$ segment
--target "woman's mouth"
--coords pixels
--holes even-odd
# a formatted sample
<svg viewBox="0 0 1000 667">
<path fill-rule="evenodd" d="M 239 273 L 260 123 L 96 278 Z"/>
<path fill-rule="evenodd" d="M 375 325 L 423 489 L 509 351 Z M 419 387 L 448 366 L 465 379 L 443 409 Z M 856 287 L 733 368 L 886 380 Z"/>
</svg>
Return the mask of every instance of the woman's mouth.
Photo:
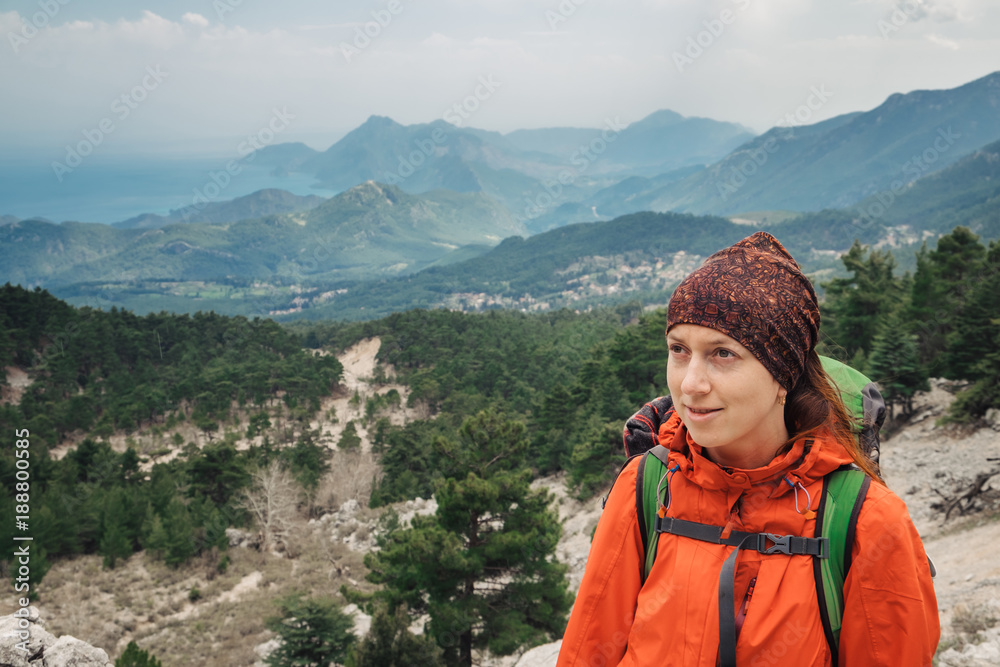
<svg viewBox="0 0 1000 667">
<path fill-rule="evenodd" d="M 705 421 L 711 418 L 717 413 L 721 411 L 721 408 L 695 408 L 690 406 L 686 406 L 687 417 L 694 421 Z"/>
</svg>

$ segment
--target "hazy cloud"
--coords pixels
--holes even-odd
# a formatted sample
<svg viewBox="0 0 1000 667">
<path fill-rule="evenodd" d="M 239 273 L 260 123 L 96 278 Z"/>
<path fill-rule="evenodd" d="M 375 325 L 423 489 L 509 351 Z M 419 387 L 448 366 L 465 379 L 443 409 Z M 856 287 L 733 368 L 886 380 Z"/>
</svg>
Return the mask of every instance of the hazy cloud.
<svg viewBox="0 0 1000 667">
<path fill-rule="evenodd" d="M 200 14 L 194 13 L 186 13 L 182 16 L 182 20 L 196 26 L 203 27 L 207 27 L 209 24 L 209 20 Z"/>
<path fill-rule="evenodd" d="M 8 35 L 19 35 L 27 18 L 15 11 L 0 13 L 0 32 L 8 43 L 0 52 L 0 90 L 16 91 L 21 103 L 7 106 L 0 143 L 27 143 L 55 151 L 107 113 L 109 103 L 136 85 L 146 67 L 159 65 L 172 75 L 108 140 L 107 150 L 136 150 L 142 146 L 228 146 L 232 139 L 259 126 L 273 107 L 289 107 L 297 121 L 282 137 L 323 148 L 374 113 L 405 123 L 429 122 L 467 94 L 480 76 L 495 76 L 504 86 L 470 118 L 470 125 L 501 131 L 555 125 L 598 126 L 608 115 L 634 121 L 658 109 L 739 122 L 763 132 L 814 85 L 826 85 L 837 92 L 816 120 L 876 106 L 893 92 L 957 86 L 1000 68 L 1000 4 L 986 0 L 909 0 L 916 8 L 886 36 L 878 25 L 901 4 L 879 0 L 530 0 L 398 0 L 400 11 L 388 14 L 389 0 L 342 3 L 290 0 L 281 4 L 241 2 L 221 17 L 206 2 L 151 0 L 126 15 L 109 2 L 69 3 L 15 50 Z M 681 72 L 676 65 L 677 54 L 701 50 Z M 345 58 L 345 45 L 357 52 Z"/>
</svg>

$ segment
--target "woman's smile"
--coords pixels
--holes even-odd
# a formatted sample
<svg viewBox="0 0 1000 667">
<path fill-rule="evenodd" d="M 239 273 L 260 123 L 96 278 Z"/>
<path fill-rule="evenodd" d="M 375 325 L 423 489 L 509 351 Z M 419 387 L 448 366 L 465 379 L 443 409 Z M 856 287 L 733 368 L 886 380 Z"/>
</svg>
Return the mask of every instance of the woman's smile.
<svg viewBox="0 0 1000 667">
<path fill-rule="evenodd" d="M 685 425 L 696 443 L 708 450 L 707 456 L 720 465 L 750 469 L 766 465 L 788 437 L 781 400 L 785 392 L 769 372 L 746 347 L 726 334 L 706 327 L 687 323 L 674 326 L 667 334 L 668 350 L 667 378 L 670 392 Z"/>
<path fill-rule="evenodd" d="M 688 406 L 685 406 L 689 419 L 698 422 L 704 422 L 709 420 L 722 410 L 721 408 L 696 408 Z"/>
</svg>

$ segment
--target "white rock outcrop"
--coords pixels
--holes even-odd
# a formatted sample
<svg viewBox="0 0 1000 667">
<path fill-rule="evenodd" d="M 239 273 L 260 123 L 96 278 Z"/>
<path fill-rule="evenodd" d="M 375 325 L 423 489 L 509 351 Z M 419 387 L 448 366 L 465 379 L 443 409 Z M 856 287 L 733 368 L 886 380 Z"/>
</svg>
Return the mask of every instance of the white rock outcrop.
<svg viewBox="0 0 1000 667">
<path fill-rule="evenodd" d="M 47 631 L 35 607 L 29 607 L 27 618 L 11 615 L 0 617 L 0 667 L 114 667 L 106 652 L 72 636 L 67 635 L 57 638 Z"/>
</svg>

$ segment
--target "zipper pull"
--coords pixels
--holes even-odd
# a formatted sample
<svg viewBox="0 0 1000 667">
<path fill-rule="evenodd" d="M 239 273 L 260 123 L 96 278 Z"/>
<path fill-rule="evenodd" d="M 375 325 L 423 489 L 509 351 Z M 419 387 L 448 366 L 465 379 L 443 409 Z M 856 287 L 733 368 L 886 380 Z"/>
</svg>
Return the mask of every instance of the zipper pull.
<svg viewBox="0 0 1000 667">
<path fill-rule="evenodd" d="M 754 591 L 756 581 L 756 577 L 754 577 L 749 582 L 747 591 L 735 619 L 736 627 L 738 636 L 745 621 L 751 597 Z"/>
</svg>

